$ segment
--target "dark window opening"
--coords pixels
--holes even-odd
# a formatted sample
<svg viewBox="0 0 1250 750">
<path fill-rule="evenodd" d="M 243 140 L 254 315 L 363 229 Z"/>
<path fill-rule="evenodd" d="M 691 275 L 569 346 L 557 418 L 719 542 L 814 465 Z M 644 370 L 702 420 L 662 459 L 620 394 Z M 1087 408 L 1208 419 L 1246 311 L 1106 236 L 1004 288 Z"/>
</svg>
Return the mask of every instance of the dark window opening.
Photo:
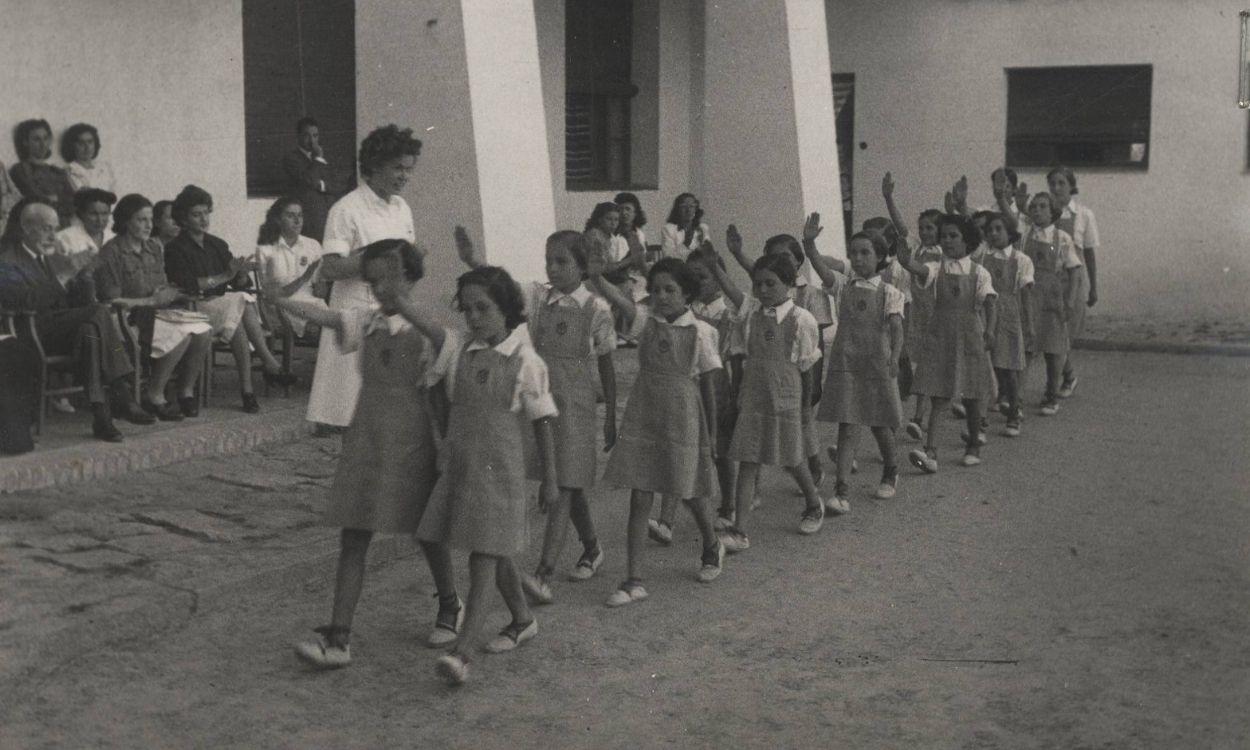
<svg viewBox="0 0 1250 750">
<path fill-rule="evenodd" d="M 1148 168 L 1151 109 L 1152 65 L 1114 65 L 1008 69 L 1006 163 L 1014 167 L 1046 167 L 1061 164 L 1077 167 L 1114 167 L 1144 169 Z"/>
<path fill-rule="evenodd" d="M 632 132 L 631 121 L 631 102 L 640 90 L 632 81 L 633 29 L 634 8 L 632 0 L 565 0 L 565 69 L 566 73 L 565 120 L 565 164 L 567 188 L 626 187 L 631 183 Z"/>
<path fill-rule="evenodd" d="M 244 85 L 247 189 L 249 197 L 279 196 L 286 188 L 281 166 L 282 156 L 296 146 L 295 123 L 305 115 L 318 120 L 321 144 L 333 176 L 332 193 L 344 192 L 354 186 L 356 141 L 355 62 L 354 0 L 243 0 Z"/>
</svg>

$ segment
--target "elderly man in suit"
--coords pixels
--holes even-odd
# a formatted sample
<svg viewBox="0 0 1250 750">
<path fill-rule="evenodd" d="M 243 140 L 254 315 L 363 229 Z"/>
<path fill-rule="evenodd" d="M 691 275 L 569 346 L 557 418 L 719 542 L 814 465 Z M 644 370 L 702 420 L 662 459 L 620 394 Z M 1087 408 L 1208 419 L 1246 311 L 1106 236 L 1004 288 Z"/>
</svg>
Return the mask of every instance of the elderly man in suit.
<svg viewBox="0 0 1250 750">
<path fill-rule="evenodd" d="M 107 306 L 96 303 L 87 264 L 91 259 L 80 260 L 78 256 L 63 257 L 54 253 L 58 216 L 53 206 L 38 200 L 24 199 L 22 208 L 15 209 L 21 232 L 8 232 L 11 238 L 0 251 L 0 303 L 9 309 L 34 310 L 36 331 L 48 354 L 73 354 L 78 361 L 80 380 L 86 387 L 93 414 L 93 434 L 97 439 L 119 443 L 123 437 L 112 421 L 113 413 L 135 424 L 151 424 L 156 418 L 142 410 L 133 398 L 133 369 L 118 330 Z M 74 264 L 67 274 L 63 264 Z M 63 284 L 58 277 L 70 279 Z"/>
<path fill-rule="evenodd" d="M 322 151 L 318 122 L 312 117 L 303 117 L 296 124 L 297 136 L 297 147 L 283 157 L 282 167 L 287 182 L 286 193 L 299 199 L 303 208 L 304 221 L 302 234 L 322 242 L 327 214 L 334 198 L 330 191 L 330 169 Z"/>
</svg>

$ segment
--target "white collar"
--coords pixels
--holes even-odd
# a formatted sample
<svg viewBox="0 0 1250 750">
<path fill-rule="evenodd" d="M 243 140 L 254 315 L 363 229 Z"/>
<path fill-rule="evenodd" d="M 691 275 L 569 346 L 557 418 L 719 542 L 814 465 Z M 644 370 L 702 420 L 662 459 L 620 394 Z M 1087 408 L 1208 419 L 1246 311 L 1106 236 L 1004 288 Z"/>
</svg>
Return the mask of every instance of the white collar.
<svg viewBox="0 0 1250 750">
<path fill-rule="evenodd" d="M 591 294 L 584 284 L 580 284 L 572 291 L 568 293 L 562 292 L 549 283 L 543 285 L 546 290 L 545 301 L 545 305 L 554 305 L 566 298 L 571 299 L 580 306 L 585 304 Z"/>
<path fill-rule="evenodd" d="M 795 286 L 797 288 L 806 286 L 810 283 L 805 273 L 800 269 L 798 273 L 796 273 Z"/>
<path fill-rule="evenodd" d="M 1046 241 L 1050 241 L 1056 229 L 1056 224 L 1052 223 L 1045 227 L 1039 227 L 1036 225 L 1031 225 L 1031 228 L 1029 236 L 1034 236 Z"/>
<path fill-rule="evenodd" d="M 487 342 L 475 339 L 470 341 L 466 347 L 466 351 L 470 352 L 487 349 L 491 349 L 506 357 L 512 356 L 520 346 L 522 342 L 521 337 L 517 334 L 517 329 L 513 329 L 503 341 L 493 347 Z"/>
<path fill-rule="evenodd" d="M 696 310 L 701 313 L 706 317 L 715 317 L 720 315 L 726 311 L 727 308 L 723 294 L 718 296 L 709 302 L 705 303 L 696 300 L 691 305 L 692 313 Z"/>
<path fill-rule="evenodd" d="M 397 314 L 388 316 L 379 309 L 375 309 L 366 327 L 366 336 L 377 330 L 386 330 L 389 334 L 393 336 L 412 327 L 408 320 L 401 315 Z"/>
<path fill-rule="evenodd" d="M 293 244 L 288 244 L 283 236 L 279 235 L 277 243 L 275 243 L 275 247 L 282 249 L 284 248 L 294 250 L 300 243 L 302 239 L 302 236 L 298 237 Z"/>
<path fill-rule="evenodd" d="M 22 242 L 21 245 L 24 251 L 34 260 L 38 262 L 42 260 L 43 254 L 37 252 L 33 250 L 24 242 Z"/>
<path fill-rule="evenodd" d="M 957 260 L 952 260 L 944 256 L 942 263 L 943 269 L 949 272 L 954 271 L 962 274 L 966 274 L 970 273 L 972 265 L 972 260 L 969 254 Z"/>
<path fill-rule="evenodd" d="M 765 315 L 769 315 L 769 311 L 772 310 L 772 317 L 779 321 L 784 320 L 794 307 L 794 303 L 789 297 L 782 302 L 774 307 L 769 307 L 760 302 L 760 308 Z"/>
<path fill-rule="evenodd" d="M 1010 244 L 1004 248 L 1000 249 L 991 249 L 992 257 L 1009 260 L 1012 256 L 1014 249 Z"/>
<path fill-rule="evenodd" d="M 697 318 L 688 307 L 683 313 L 670 323 L 664 316 L 658 314 L 653 311 L 649 311 L 650 317 L 658 323 L 675 327 L 687 327 L 695 325 Z"/>
<path fill-rule="evenodd" d="M 853 273 L 850 277 L 850 285 L 862 284 L 874 289 L 879 288 L 882 282 L 882 280 L 879 272 L 874 273 L 871 277 L 863 277 Z"/>
</svg>

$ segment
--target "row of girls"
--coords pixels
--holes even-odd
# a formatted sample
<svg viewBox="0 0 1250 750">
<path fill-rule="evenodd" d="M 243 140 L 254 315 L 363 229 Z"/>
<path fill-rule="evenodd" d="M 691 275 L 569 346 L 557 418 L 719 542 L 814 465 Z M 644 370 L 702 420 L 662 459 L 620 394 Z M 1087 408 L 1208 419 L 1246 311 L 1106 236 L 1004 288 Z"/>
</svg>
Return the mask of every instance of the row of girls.
<svg viewBox="0 0 1250 750">
<path fill-rule="evenodd" d="M 726 552 L 751 549 L 746 531 L 761 466 L 784 466 L 803 494 L 798 533 L 817 534 L 827 515 L 849 512 L 856 434 L 866 425 L 874 435 L 884 466 L 874 496 L 893 498 L 898 482 L 894 437 L 903 426 L 899 380 L 930 404 L 924 450 L 912 452 L 912 462 L 928 473 L 936 470 L 936 414 L 954 398 L 967 412 L 964 465 L 979 464 L 984 427 L 982 407 L 1000 379 L 1008 423 L 1019 418 L 1019 393 L 1008 374 L 1022 369 L 997 358 L 999 350 L 1045 354 L 1048 375 L 1047 406 L 1058 395 L 1066 351 L 1068 335 L 1077 287 L 1072 236 L 1055 226 L 1059 199 L 1045 192 L 1021 202 L 1000 170 L 992 184 L 1000 210 L 986 217 L 986 249 L 975 219 L 956 211 L 934 215 L 917 244 L 898 217 L 889 174 L 882 188 L 895 219 L 851 236 L 847 263 L 819 253 L 820 216 L 809 215 L 801 236 L 771 236 L 752 260 L 736 227 L 730 226 L 725 246 L 750 273 L 750 293 L 737 289 L 718 250 L 704 237 L 683 259 L 663 257 L 646 268 L 644 305 L 604 277 L 614 260 L 582 232 L 561 231 L 549 236 L 545 250 L 547 281 L 522 289 L 503 269 L 485 264 L 465 232 L 457 227 L 456 246 L 470 270 L 458 279 L 455 298 L 468 330 L 443 327 L 415 290 L 424 272 L 422 252 L 405 240 L 384 240 L 364 247 L 360 267 L 381 307 L 371 312 L 332 310 L 317 302 L 269 293 L 275 305 L 336 332 L 345 348 L 362 350 L 363 388 L 326 511 L 328 522 L 344 529 L 331 621 L 295 648 L 299 658 L 318 669 L 350 665 L 350 633 L 370 540 L 376 532 L 416 533 L 437 589 L 438 608 L 427 645 L 447 649 L 435 669 L 451 685 L 463 684 L 478 653 L 507 653 L 538 635 L 532 606 L 554 602 L 555 571 L 571 520 L 583 548 L 567 579 L 593 579 L 605 559 L 587 496 L 597 477 L 598 431 L 610 453 L 603 482 L 630 490 L 625 578 L 605 600 L 610 608 L 645 601 L 643 562 L 646 536 L 672 519 L 650 519 L 655 494 L 688 507 L 703 541 L 696 580 L 708 584 L 721 576 Z M 639 373 L 617 428 L 614 317 L 638 344 Z M 529 542 L 526 481 L 539 481 L 539 507 L 547 517 L 536 571 L 523 573 L 514 562 Z M 814 419 L 838 424 L 835 494 L 822 499 Z M 489 589 L 498 588 L 512 619 L 493 639 L 483 636 Z M 451 549 L 469 552 L 469 592 L 465 602 L 455 588 Z M 807 263 L 823 288 L 804 291 L 797 284 Z M 995 280 L 1021 313 L 1001 314 Z M 923 327 L 909 343 L 917 306 L 925 306 Z M 1010 212 L 1011 200 L 1028 204 L 1026 219 Z M 599 425 L 597 390 L 607 404 Z M 719 491 L 721 506 L 714 512 L 708 500 Z"/>
</svg>

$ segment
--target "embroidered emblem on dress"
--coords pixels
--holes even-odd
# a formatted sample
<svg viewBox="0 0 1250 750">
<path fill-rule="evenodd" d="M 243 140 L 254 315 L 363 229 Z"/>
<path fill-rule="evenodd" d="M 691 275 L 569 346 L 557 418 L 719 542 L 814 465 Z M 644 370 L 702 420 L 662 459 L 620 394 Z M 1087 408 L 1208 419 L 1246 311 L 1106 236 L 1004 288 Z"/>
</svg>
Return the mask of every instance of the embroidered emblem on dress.
<svg viewBox="0 0 1250 750">
<path fill-rule="evenodd" d="M 478 370 L 476 374 L 476 380 L 479 385 L 483 385 L 487 383 L 489 376 L 489 370 L 485 368 Z"/>
</svg>

